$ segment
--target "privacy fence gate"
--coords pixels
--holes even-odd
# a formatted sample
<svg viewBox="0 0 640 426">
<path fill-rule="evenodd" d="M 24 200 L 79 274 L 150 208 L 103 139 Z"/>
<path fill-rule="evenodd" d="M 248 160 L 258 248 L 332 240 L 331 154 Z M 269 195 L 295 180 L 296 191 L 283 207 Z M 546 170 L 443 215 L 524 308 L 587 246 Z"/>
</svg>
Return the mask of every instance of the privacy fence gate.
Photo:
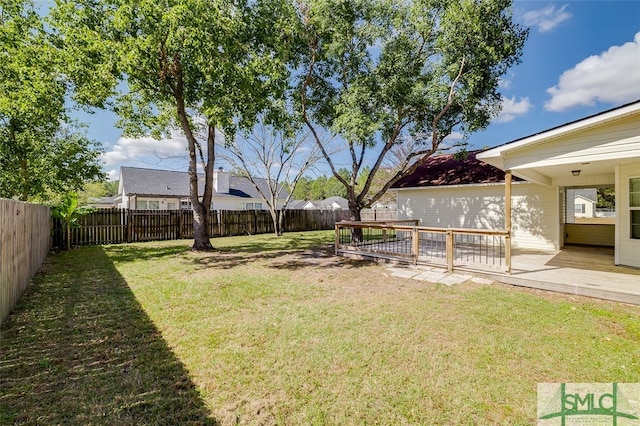
<svg viewBox="0 0 640 426">
<path fill-rule="evenodd" d="M 146 210 L 104 209 L 82 216 L 78 220 L 79 226 L 71 229 L 71 246 L 119 243 L 193 238 L 193 212 L 189 210 Z M 270 212 L 265 210 L 243 210 L 241 211 L 210 211 L 209 216 L 209 236 L 214 237 L 274 233 L 274 228 Z M 283 228 L 285 232 L 324 230 L 334 229 L 335 223 L 348 218 L 350 212 L 339 210 L 284 210 Z M 66 230 L 60 219 L 54 219 L 53 230 L 53 247 L 63 247 L 66 243 Z"/>
</svg>

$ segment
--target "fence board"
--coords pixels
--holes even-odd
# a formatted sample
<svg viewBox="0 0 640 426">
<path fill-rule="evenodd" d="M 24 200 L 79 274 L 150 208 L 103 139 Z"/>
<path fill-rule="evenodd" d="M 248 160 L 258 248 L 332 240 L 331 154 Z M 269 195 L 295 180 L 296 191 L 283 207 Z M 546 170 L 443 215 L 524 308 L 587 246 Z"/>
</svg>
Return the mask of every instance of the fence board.
<svg viewBox="0 0 640 426">
<path fill-rule="evenodd" d="M 40 268 L 51 246 L 51 220 L 49 207 L 0 198 L 0 324 L 4 321 L 26 288 L 31 278 Z"/>
<path fill-rule="evenodd" d="M 397 220 L 398 218 L 397 211 L 393 210 L 386 210 L 366 209 L 361 210 L 361 221 L 374 221 Z"/>
</svg>

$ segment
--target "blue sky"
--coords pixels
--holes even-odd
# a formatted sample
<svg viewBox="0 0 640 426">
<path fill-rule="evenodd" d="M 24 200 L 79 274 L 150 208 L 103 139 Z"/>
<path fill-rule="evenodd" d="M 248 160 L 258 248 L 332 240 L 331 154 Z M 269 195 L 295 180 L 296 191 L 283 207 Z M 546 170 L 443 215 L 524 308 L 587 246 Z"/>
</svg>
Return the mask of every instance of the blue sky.
<svg viewBox="0 0 640 426">
<path fill-rule="evenodd" d="M 487 129 L 469 136 L 470 148 L 491 147 L 618 106 L 640 99 L 640 1 L 515 1 L 514 14 L 517 22 L 531 28 L 521 64 L 511 68 L 502 80 L 503 112 Z M 104 170 L 115 180 L 120 166 L 130 166 L 186 170 L 186 142 L 178 135 L 173 139 L 160 142 L 150 138 L 122 139 L 120 130 L 113 126 L 117 118 L 112 113 L 101 111 L 91 115 L 78 113 L 77 118 L 89 124 L 88 133 L 91 138 L 102 143 L 107 152 L 104 156 Z M 328 172 L 320 166 L 320 172 Z"/>
</svg>

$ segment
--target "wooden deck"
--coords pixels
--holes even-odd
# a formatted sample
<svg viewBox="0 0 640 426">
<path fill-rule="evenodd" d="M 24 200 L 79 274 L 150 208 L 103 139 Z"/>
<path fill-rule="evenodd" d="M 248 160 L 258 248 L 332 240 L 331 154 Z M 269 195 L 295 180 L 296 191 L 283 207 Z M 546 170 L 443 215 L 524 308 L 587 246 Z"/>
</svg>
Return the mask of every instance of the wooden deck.
<svg viewBox="0 0 640 426">
<path fill-rule="evenodd" d="M 614 248 L 604 247 L 568 246 L 558 252 L 531 251 L 514 249 L 512 255 L 512 275 L 487 273 L 483 275 L 502 283 L 592 297 L 640 305 L 640 269 L 614 265 Z"/>
</svg>

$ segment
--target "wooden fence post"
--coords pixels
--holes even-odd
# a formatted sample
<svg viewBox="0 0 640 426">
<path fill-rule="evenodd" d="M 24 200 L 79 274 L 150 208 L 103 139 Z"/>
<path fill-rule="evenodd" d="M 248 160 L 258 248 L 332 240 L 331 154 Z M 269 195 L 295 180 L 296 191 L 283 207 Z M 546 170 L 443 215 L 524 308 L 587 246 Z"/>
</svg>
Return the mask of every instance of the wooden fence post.
<svg viewBox="0 0 640 426">
<path fill-rule="evenodd" d="M 127 220 L 126 225 L 126 235 L 127 243 L 131 243 L 133 238 L 133 232 L 132 227 L 133 229 L 132 221 L 132 217 L 133 217 L 131 209 L 128 209 L 126 215 Z"/>
</svg>

